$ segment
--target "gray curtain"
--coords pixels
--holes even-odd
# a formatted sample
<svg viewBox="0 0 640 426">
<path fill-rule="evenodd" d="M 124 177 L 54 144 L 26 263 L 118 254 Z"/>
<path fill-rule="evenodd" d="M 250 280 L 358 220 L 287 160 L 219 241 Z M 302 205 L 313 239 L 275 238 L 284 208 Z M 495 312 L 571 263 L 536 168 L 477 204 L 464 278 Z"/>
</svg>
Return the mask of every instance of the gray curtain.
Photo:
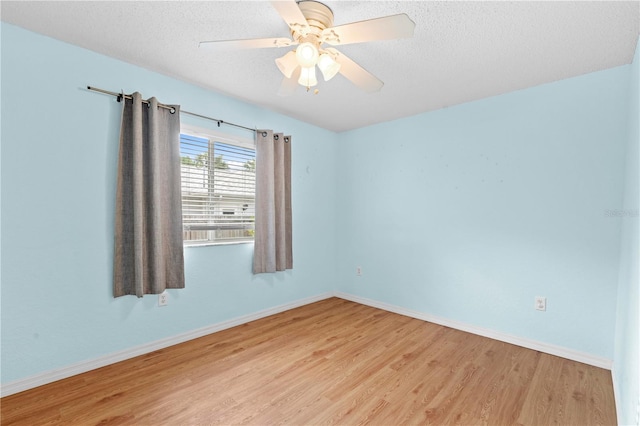
<svg viewBox="0 0 640 426">
<path fill-rule="evenodd" d="M 292 231 L 291 190 L 291 137 L 278 133 L 274 134 L 272 130 L 257 130 L 256 135 L 256 206 L 254 260 L 253 270 L 254 274 L 281 271 L 293 268 Z"/>
<path fill-rule="evenodd" d="M 159 107 L 155 97 L 143 102 L 140 93 L 135 92 L 130 99 L 123 99 L 116 197 L 114 276 L 114 297 L 129 295 L 160 294 L 167 288 L 184 288 L 184 260 L 183 255 L 179 142 L 180 123 L 179 106 L 173 106 L 173 110 Z"/>
</svg>

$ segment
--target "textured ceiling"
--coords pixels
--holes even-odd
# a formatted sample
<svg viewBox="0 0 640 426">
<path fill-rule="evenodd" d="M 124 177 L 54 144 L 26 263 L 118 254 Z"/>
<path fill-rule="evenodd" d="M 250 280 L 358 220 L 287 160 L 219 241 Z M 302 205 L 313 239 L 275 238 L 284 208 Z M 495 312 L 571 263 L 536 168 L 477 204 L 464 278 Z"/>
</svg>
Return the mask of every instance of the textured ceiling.
<svg viewBox="0 0 640 426">
<path fill-rule="evenodd" d="M 337 1 L 327 0 L 335 15 L 334 25 L 405 12 L 416 24 L 414 38 L 340 46 L 340 50 L 386 83 L 381 92 L 370 94 L 361 91 L 340 75 L 328 82 L 320 81 L 318 94 L 307 93 L 302 87 L 290 98 L 276 96 L 282 77 L 274 62 L 287 48 L 251 50 L 214 54 L 198 48 L 198 41 L 239 38 L 288 37 L 288 28 L 269 2 L 231 1 L 160 1 L 66 2 L 2 1 L 0 11 L 2 20 L 94 51 L 211 89 L 334 131 L 342 131 L 416 114 L 625 64 L 632 61 L 639 35 L 640 3 L 611 1 L 599 2 L 526 2 Z"/>
</svg>

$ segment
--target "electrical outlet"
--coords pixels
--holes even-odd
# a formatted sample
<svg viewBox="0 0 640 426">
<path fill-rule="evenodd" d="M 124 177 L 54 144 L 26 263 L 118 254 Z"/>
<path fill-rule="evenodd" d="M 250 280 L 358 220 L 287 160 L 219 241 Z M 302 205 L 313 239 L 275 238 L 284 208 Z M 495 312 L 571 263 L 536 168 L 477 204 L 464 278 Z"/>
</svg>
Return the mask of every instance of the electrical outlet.
<svg viewBox="0 0 640 426">
<path fill-rule="evenodd" d="M 362 274 L 362 268 L 359 266 L 357 266 L 356 269 L 356 274 L 357 276 L 361 276 Z"/>
<path fill-rule="evenodd" d="M 546 297 L 542 297 L 536 296 L 535 299 L 535 309 L 541 311 L 546 311 Z"/>
<path fill-rule="evenodd" d="M 168 294 L 165 292 L 164 292 L 158 295 L 158 306 L 167 306 L 168 304 Z"/>
</svg>

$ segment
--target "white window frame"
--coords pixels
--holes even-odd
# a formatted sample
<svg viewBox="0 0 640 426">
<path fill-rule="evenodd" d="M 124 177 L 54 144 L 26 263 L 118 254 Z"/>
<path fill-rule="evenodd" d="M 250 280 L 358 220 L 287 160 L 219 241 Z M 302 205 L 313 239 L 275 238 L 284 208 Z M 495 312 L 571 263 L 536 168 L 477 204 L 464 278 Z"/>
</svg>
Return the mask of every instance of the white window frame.
<svg viewBox="0 0 640 426">
<path fill-rule="evenodd" d="M 180 133 L 204 139 L 208 139 L 211 143 L 218 142 L 243 148 L 254 150 L 256 149 L 255 140 L 230 134 L 207 128 L 185 124 L 181 124 Z M 241 239 L 233 240 L 217 240 L 213 239 L 199 240 L 184 240 L 182 244 L 186 247 L 195 247 L 217 245 L 239 244 L 254 243 L 254 236 Z M 183 224 L 183 231 L 189 231 L 188 224 Z M 223 212 L 230 209 L 223 207 Z M 255 192 L 254 194 L 254 207 L 255 205 Z M 182 159 L 182 150 L 180 156 Z M 184 207 L 184 199 L 183 201 L 183 209 Z"/>
</svg>

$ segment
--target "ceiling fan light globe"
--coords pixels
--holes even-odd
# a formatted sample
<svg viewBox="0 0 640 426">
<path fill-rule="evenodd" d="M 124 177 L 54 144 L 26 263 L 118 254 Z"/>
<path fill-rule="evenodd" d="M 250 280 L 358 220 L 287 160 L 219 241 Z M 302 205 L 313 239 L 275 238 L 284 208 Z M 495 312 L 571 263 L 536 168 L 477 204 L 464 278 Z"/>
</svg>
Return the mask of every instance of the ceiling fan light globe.
<svg viewBox="0 0 640 426">
<path fill-rule="evenodd" d="M 278 68 L 286 78 L 290 78 L 295 70 L 299 65 L 296 58 L 296 54 L 294 51 L 290 51 L 282 57 L 276 59 L 275 61 Z"/>
<path fill-rule="evenodd" d="M 298 81 L 299 84 L 307 88 L 315 86 L 318 84 L 315 71 L 315 66 L 311 67 L 305 67 L 301 68 L 301 72 Z"/>
<path fill-rule="evenodd" d="M 323 75 L 325 81 L 329 81 L 331 79 L 339 72 L 341 65 L 334 60 L 331 55 L 325 53 L 320 56 L 317 64 Z"/>
<path fill-rule="evenodd" d="M 304 68 L 308 68 L 313 67 L 317 63 L 319 54 L 317 48 L 311 42 L 305 42 L 300 44 L 296 50 L 296 57 L 299 64 Z"/>
</svg>

